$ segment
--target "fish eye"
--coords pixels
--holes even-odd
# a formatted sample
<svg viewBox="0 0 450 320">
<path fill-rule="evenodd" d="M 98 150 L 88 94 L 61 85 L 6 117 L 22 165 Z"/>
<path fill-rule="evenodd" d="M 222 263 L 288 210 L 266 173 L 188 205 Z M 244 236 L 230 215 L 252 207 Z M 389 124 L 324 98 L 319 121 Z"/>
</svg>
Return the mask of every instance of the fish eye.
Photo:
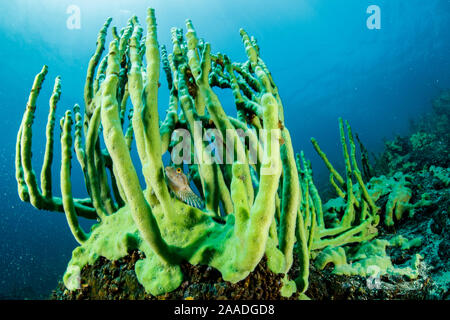
<svg viewBox="0 0 450 320">
<path fill-rule="evenodd" d="M 176 171 L 177 173 L 181 173 L 181 168 L 177 168 Z"/>
</svg>

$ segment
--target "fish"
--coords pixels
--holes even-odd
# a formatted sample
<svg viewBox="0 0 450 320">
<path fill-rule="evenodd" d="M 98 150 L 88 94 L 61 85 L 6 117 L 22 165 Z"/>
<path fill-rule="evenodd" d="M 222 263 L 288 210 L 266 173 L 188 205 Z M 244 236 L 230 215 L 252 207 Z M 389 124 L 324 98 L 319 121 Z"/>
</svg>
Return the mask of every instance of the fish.
<svg viewBox="0 0 450 320">
<path fill-rule="evenodd" d="M 190 187 L 189 182 L 187 176 L 183 172 L 181 168 L 177 168 L 170 166 L 165 167 L 165 171 L 169 188 L 176 198 L 193 207 L 199 208 L 200 209 L 204 207 L 204 203 L 202 199 L 194 193 Z"/>
</svg>

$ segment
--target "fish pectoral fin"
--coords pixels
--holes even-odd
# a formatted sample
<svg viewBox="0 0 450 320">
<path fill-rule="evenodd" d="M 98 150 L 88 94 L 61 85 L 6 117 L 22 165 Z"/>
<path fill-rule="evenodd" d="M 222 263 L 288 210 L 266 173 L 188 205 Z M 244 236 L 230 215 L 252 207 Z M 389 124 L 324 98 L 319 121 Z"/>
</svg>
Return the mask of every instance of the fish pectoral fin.
<svg viewBox="0 0 450 320">
<path fill-rule="evenodd" d="M 202 199 L 195 194 L 191 189 L 184 189 L 176 193 L 177 198 L 190 206 L 195 207 L 199 209 L 203 209 L 203 203 Z"/>
</svg>

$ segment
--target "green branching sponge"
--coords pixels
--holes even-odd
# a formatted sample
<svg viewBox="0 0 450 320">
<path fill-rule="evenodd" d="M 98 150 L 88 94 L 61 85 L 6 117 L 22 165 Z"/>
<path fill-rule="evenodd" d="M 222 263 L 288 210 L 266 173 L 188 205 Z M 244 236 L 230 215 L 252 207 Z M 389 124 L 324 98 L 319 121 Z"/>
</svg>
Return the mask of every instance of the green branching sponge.
<svg viewBox="0 0 450 320">
<path fill-rule="evenodd" d="M 85 104 L 84 115 L 77 104 L 74 108 L 74 119 L 69 109 L 61 121 L 62 132 L 61 198 L 51 197 L 51 167 L 53 144 L 54 110 L 60 95 L 60 78 L 56 79 L 47 128 L 47 146 L 41 180 L 42 192 L 38 187 L 31 165 L 31 131 L 36 99 L 47 72 L 47 67 L 36 77 L 18 137 L 16 163 L 19 194 L 24 201 L 30 201 L 36 208 L 65 212 L 70 229 L 81 246 L 75 249 L 64 278 L 66 287 L 77 290 L 80 268 L 102 256 L 113 260 L 124 256 L 135 248 L 144 252 L 146 258 L 136 263 L 136 276 L 148 292 L 157 295 L 177 289 L 183 279 L 179 264 L 183 261 L 213 266 L 221 272 L 225 280 L 236 282 L 245 278 L 266 255 L 273 271 L 286 274 L 292 265 L 296 235 L 299 194 L 298 174 L 289 134 L 280 117 L 283 113 L 278 91 L 267 68 L 259 56 L 259 49 L 243 30 L 241 36 L 251 63 L 233 63 L 226 56 L 211 54 L 210 44 L 199 41 L 191 21 L 187 20 L 186 40 L 178 29 L 173 30 L 173 53 L 167 54 L 165 47 L 161 52 L 157 37 L 155 11 L 149 8 L 146 21 L 147 29 L 146 35 L 137 18 L 133 16 L 120 34 L 114 27 L 108 55 L 102 59 L 106 35 L 112 19 L 106 21 L 99 33 L 96 50 L 88 65 L 84 96 Z M 211 163 L 207 161 L 191 164 L 190 171 L 199 173 L 197 182 L 205 202 L 204 210 L 191 207 L 171 195 L 166 179 L 162 156 L 173 149 L 172 137 L 176 130 L 187 129 L 193 138 L 194 157 L 208 158 L 203 137 L 207 128 L 218 130 L 216 136 L 229 139 L 233 157 L 227 162 Z M 223 87 L 233 86 L 239 111 L 243 90 L 246 97 L 249 115 L 236 120 L 226 114 L 210 82 L 212 72 Z M 73 198 L 70 179 L 72 146 L 85 178 L 88 199 Z M 165 120 L 160 124 L 157 101 L 161 62 L 170 90 L 169 111 Z M 248 161 L 249 154 L 237 129 L 252 137 L 259 149 L 256 163 Z M 145 186 L 141 186 L 130 152 L 133 136 L 142 166 Z M 88 234 L 79 227 L 78 216 L 97 219 L 97 223 Z M 124 119 L 127 112 L 130 120 L 126 129 Z M 200 135 L 195 131 L 198 123 L 207 125 L 200 127 Z M 280 182 L 282 169 L 285 173 L 282 188 Z M 278 195 L 279 188 L 283 189 L 281 200 Z M 75 139 L 71 131 L 74 122 Z M 254 134 L 261 129 L 265 134 Z M 102 141 L 107 148 L 101 149 Z M 127 109 L 130 99 L 132 107 Z M 264 138 L 264 145 L 258 142 Z"/>
<path fill-rule="evenodd" d="M 100 257 L 115 260 L 125 256 L 132 250 L 141 250 L 146 257 L 135 264 L 136 277 L 148 293 L 159 295 L 175 290 L 183 280 L 180 263 L 186 261 L 194 265 L 208 265 L 220 271 L 224 280 L 235 283 L 246 278 L 266 255 L 268 268 L 276 273 L 284 274 L 282 294 L 287 297 L 297 291 L 302 299 L 308 287 L 310 259 L 326 248 L 317 261 L 334 261 L 336 265 L 346 265 L 345 254 L 340 246 L 352 243 L 365 243 L 375 237 L 380 217 L 375 202 L 386 191 L 379 192 L 365 185 L 356 158 L 352 131 L 348 123 L 339 122 L 343 154 L 345 162 L 345 175 L 339 175 L 313 138 L 313 145 L 331 172 L 330 181 L 339 196 L 339 208 L 330 214 L 330 205 L 323 204 L 312 178 L 312 168 L 303 153 L 295 155 L 290 134 L 284 119 L 284 110 L 279 91 L 254 39 L 241 29 L 240 34 L 247 57 L 245 62 L 234 62 L 223 53 L 213 54 L 211 44 L 199 39 L 192 21 L 186 20 L 186 34 L 176 27 L 171 30 L 173 49 L 171 53 L 158 42 L 155 11 L 148 9 L 145 32 L 136 16 L 130 18 L 125 28 L 120 31 L 113 27 L 111 42 L 106 46 L 107 32 L 112 20 L 107 18 L 97 37 L 96 50 L 88 64 L 84 89 L 84 109 L 77 104 L 61 118 L 61 197 L 52 196 L 52 178 L 51 171 L 54 143 L 55 109 L 61 93 L 61 80 L 57 76 L 51 98 L 46 134 L 47 140 L 39 187 L 31 159 L 32 128 L 37 97 L 48 70 L 46 65 L 35 79 L 18 133 L 16 147 L 16 176 L 20 198 L 38 209 L 64 212 L 71 232 L 80 244 L 73 253 L 63 280 L 69 290 L 80 288 L 80 270 L 87 264 L 92 264 Z M 201 210 L 181 201 L 172 194 L 165 172 L 163 156 L 171 154 L 171 165 L 183 172 L 183 163 L 174 160 L 181 134 L 189 138 L 183 159 L 188 175 L 199 191 L 205 206 Z M 83 173 L 88 199 L 74 198 L 71 182 L 72 148 Z M 158 117 L 158 97 L 160 70 L 164 71 L 169 91 L 167 114 L 163 120 Z M 408 189 L 394 187 L 391 213 L 399 219 L 408 197 Z M 217 89 L 231 89 L 238 117 L 232 117 L 225 112 L 217 94 Z M 78 221 L 79 216 L 98 221 L 89 232 L 82 231 Z M 215 152 L 220 161 L 213 161 L 209 144 L 225 143 L 223 153 Z M 300 266 L 297 279 L 290 279 L 288 273 L 297 258 Z M 140 161 L 141 173 L 135 169 L 136 158 Z M 367 162 L 363 168 L 364 177 L 368 175 Z M 135 140 L 136 150 L 131 149 Z"/>
<path fill-rule="evenodd" d="M 430 166 L 429 170 L 432 172 L 435 177 L 442 181 L 442 182 L 447 188 L 450 184 L 450 170 L 449 168 L 445 168 L 433 166 Z"/>
<path fill-rule="evenodd" d="M 331 262 L 334 266 L 333 273 L 345 275 L 358 275 L 366 277 L 378 277 L 386 274 L 404 276 L 410 279 L 416 279 L 419 274 L 418 266 L 423 257 L 418 254 L 413 255 L 408 261 L 401 266 L 394 266 L 389 255 L 385 252 L 388 246 L 394 246 L 401 247 L 402 250 L 406 250 L 412 247 L 416 247 L 421 245 L 421 241 L 419 238 L 408 240 L 400 235 L 389 240 L 383 240 L 375 239 L 371 241 L 364 241 L 357 247 L 356 252 L 347 254 L 343 247 L 328 247 L 319 254 L 315 261 L 316 268 L 322 269 Z"/>
<path fill-rule="evenodd" d="M 410 182 L 411 176 L 398 171 L 396 174 L 389 178 L 385 176 L 375 177 L 370 180 L 368 184 L 368 188 L 370 195 L 375 201 L 383 196 L 388 195 L 388 200 L 386 204 L 385 211 L 386 212 L 384 221 L 387 226 L 392 227 L 396 221 L 400 221 L 404 215 L 404 213 L 409 213 L 410 218 L 413 216 L 416 208 L 428 206 L 432 203 L 429 199 L 428 201 L 426 193 L 422 195 L 422 199 L 413 204 L 410 201 L 412 197 L 411 180 Z"/>
</svg>

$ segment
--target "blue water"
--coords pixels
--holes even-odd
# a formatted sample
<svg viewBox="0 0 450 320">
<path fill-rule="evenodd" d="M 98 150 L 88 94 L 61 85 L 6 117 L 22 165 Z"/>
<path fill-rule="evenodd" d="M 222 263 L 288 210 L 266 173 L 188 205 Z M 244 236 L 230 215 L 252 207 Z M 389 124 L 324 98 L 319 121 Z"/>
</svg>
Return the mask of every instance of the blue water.
<svg viewBox="0 0 450 320">
<path fill-rule="evenodd" d="M 40 95 L 33 133 L 33 164 L 39 174 L 43 154 L 46 117 L 54 77 L 61 75 L 63 89 L 57 117 L 75 103 L 83 104 L 83 89 L 87 64 L 94 50 L 98 30 L 108 16 L 114 17 L 113 24 L 121 28 L 133 13 L 145 22 L 145 9 L 149 6 L 156 8 L 159 42 L 170 47 L 170 26 L 184 27 L 185 18 L 192 18 L 198 34 L 212 44 L 212 51 L 226 53 L 235 61 L 244 61 L 245 55 L 238 32 L 241 26 L 258 40 L 262 56 L 272 73 L 283 100 L 287 125 L 290 129 L 296 151 L 304 150 L 313 163 L 318 180 L 328 174 L 310 146 L 309 137 L 314 136 L 339 168 L 341 161 L 337 121 L 339 116 L 348 120 L 371 152 L 382 151 L 383 139 L 408 132 L 409 120 L 429 110 L 431 100 L 441 89 L 450 88 L 450 0 L 292 0 L 266 1 L 262 0 L 192 1 L 171 0 L 147 1 L 18 0 L 0 2 L 0 138 L 0 207 L 0 298 L 39 298 L 49 294 L 61 276 L 76 244 L 69 230 L 63 214 L 36 210 L 18 199 L 14 174 L 14 147 L 16 134 L 34 77 L 45 63 L 49 66 L 49 74 Z M 381 29 L 368 30 L 366 21 L 370 15 L 365 12 L 369 5 L 378 5 L 381 11 Z M 65 24 L 69 16 L 65 11 L 70 4 L 80 7 L 81 28 L 69 30 Z M 86 195 L 80 172 L 74 160 L 73 182 L 74 192 L 78 197 Z M 54 193 L 58 195 L 60 153 L 56 147 L 54 166 Z M 162 116 L 167 103 L 167 87 L 162 77 L 159 104 Z M 230 92 L 226 91 L 221 96 L 226 111 L 235 114 Z"/>
</svg>

